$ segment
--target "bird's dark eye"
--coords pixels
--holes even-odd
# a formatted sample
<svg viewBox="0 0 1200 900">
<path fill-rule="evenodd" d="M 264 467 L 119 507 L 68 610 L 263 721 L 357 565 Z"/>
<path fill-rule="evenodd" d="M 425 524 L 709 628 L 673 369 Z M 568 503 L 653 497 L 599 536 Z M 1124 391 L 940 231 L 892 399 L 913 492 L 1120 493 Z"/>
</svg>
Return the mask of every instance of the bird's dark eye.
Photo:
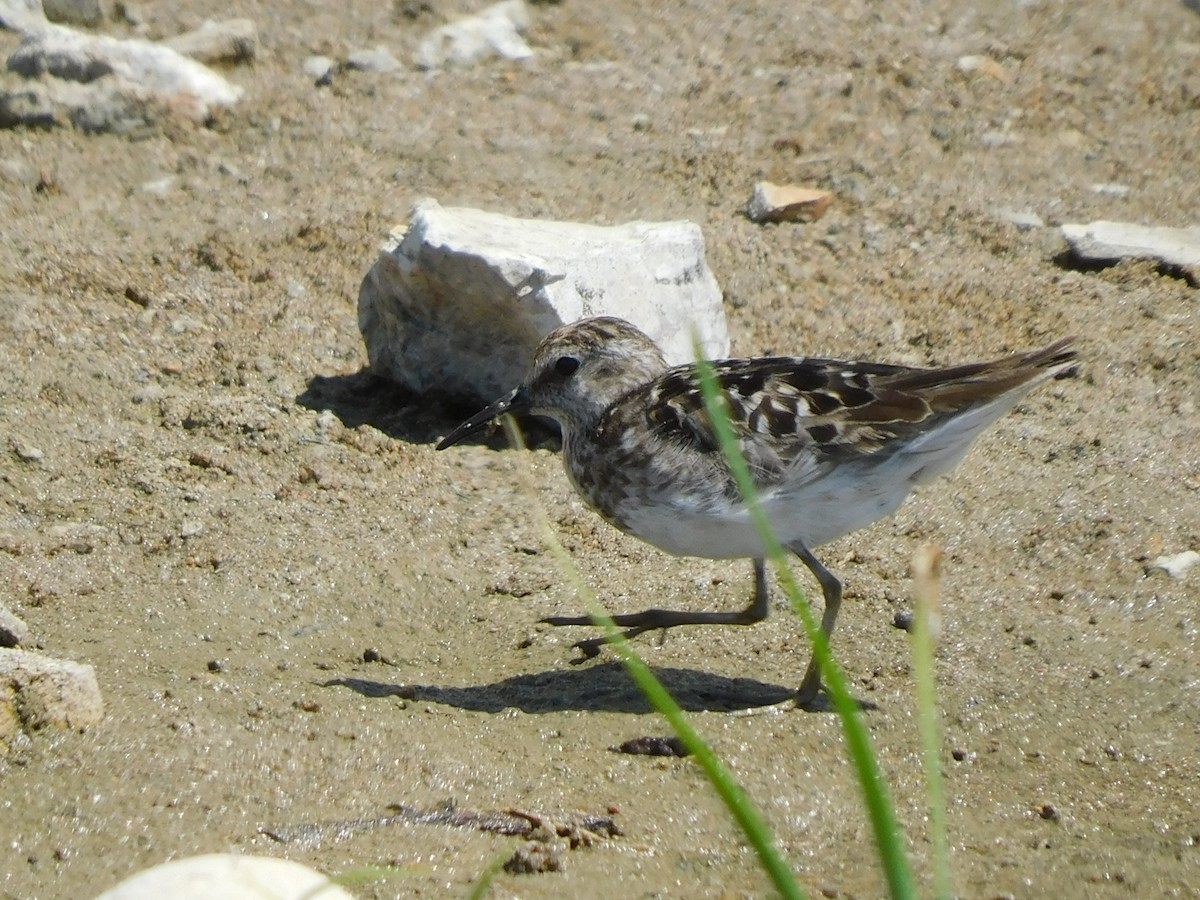
<svg viewBox="0 0 1200 900">
<path fill-rule="evenodd" d="M 570 356 L 565 356 L 558 358 L 554 365 L 555 372 L 562 377 L 566 377 L 571 375 L 579 368 L 580 362 L 578 358 Z"/>
</svg>

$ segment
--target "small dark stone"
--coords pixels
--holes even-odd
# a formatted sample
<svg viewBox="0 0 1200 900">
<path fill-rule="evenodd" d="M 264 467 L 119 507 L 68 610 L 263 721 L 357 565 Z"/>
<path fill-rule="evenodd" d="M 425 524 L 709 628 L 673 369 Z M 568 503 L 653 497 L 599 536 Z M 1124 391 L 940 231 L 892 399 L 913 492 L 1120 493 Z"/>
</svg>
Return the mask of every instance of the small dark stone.
<svg viewBox="0 0 1200 900">
<path fill-rule="evenodd" d="M 363 661 L 369 663 L 374 662 L 378 662 L 382 660 L 382 656 L 379 651 L 373 648 L 367 648 L 363 653 Z"/>
<path fill-rule="evenodd" d="M 539 842 L 530 842 L 520 846 L 513 855 L 504 865 L 505 871 L 516 874 L 534 874 L 548 872 L 561 872 L 565 868 L 564 851 L 562 846 Z"/>
<path fill-rule="evenodd" d="M 893 626 L 910 633 L 914 624 L 914 613 L 910 610 L 900 610 L 895 613 L 893 620 Z"/>
<path fill-rule="evenodd" d="M 952 758 L 955 760 L 960 762 L 966 759 L 967 753 L 960 749 L 953 749 L 952 752 Z"/>
<path fill-rule="evenodd" d="M 615 752 L 637 755 L 686 757 L 691 753 L 678 736 L 666 736 L 662 737 L 644 736 L 631 739 L 614 748 Z"/>
<path fill-rule="evenodd" d="M 222 660 L 213 659 L 207 662 L 207 671 L 215 673 L 224 672 L 226 668 L 226 663 Z"/>
</svg>

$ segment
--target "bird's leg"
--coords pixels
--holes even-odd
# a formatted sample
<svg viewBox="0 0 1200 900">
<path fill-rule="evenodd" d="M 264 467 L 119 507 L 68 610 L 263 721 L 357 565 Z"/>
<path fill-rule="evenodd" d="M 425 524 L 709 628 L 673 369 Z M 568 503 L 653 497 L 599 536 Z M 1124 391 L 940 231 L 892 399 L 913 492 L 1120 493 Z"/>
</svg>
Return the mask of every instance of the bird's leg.
<svg viewBox="0 0 1200 900">
<path fill-rule="evenodd" d="M 821 625 L 821 629 L 828 641 L 831 636 L 839 609 L 842 593 L 842 584 L 803 544 L 795 543 L 788 546 L 801 560 L 817 579 L 821 586 L 824 598 L 824 609 Z M 815 700 L 822 687 L 818 662 L 814 653 L 810 661 L 807 671 L 794 699 L 796 706 L 807 707 Z"/>
<path fill-rule="evenodd" d="M 762 559 L 754 559 L 753 563 L 754 569 L 754 596 L 750 604 L 743 609 L 732 612 L 650 609 L 637 613 L 615 615 L 611 617 L 615 625 L 628 628 L 623 635 L 627 640 L 649 630 L 664 629 L 682 625 L 721 624 L 750 625 L 761 621 L 767 617 L 769 611 L 767 582 L 765 564 Z M 572 646 L 581 650 L 584 660 L 596 656 L 604 645 L 610 642 L 607 636 L 578 641 Z M 555 626 L 595 624 L 591 616 L 558 616 L 543 618 L 541 622 Z"/>
</svg>

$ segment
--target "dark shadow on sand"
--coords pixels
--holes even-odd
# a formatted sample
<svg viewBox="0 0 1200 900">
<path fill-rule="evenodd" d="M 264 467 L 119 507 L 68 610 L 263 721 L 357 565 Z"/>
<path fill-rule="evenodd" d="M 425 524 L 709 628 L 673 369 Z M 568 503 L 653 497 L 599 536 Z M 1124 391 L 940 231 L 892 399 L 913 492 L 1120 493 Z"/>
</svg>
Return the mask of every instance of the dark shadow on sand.
<svg viewBox="0 0 1200 900">
<path fill-rule="evenodd" d="M 495 683 L 463 687 L 389 683 L 357 678 L 337 678 L 322 683 L 326 687 L 346 687 L 366 697 L 398 696 L 407 699 L 434 702 L 468 710 L 494 713 L 513 708 L 529 713 L 572 711 L 650 713 L 653 709 L 619 662 L 608 662 L 585 668 L 557 669 L 511 677 Z M 654 673 L 685 711 L 728 711 L 772 705 L 787 700 L 796 689 L 747 678 L 733 678 L 694 670 L 668 667 L 653 669 Z"/>
<path fill-rule="evenodd" d="M 355 373 L 343 375 L 314 375 L 309 379 L 306 389 L 294 399 L 299 405 L 315 411 L 330 410 L 346 428 L 353 429 L 367 424 L 392 438 L 415 444 L 434 444 L 460 423 L 483 408 L 487 402 L 474 398 L 434 398 L 419 395 L 379 376 L 364 368 Z M 521 422 L 529 447 L 557 449 L 560 444 L 558 429 L 546 420 L 522 417 Z M 464 444 L 481 443 L 496 450 L 508 447 L 502 428 L 493 427 L 463 440 Z"/>
</svg>

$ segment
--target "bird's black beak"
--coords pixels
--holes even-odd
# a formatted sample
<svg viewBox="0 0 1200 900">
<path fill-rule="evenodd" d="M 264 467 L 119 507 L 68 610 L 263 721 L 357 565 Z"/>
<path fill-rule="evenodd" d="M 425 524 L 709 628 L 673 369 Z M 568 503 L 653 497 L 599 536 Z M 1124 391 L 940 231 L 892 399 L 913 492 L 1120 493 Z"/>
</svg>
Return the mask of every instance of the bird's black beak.
<svg viewBox="0 0 1200 900">
<path fill-rule="evenodd" d="M 440 451 L 452 446 L 471 434 L 481 430 L 494 419 L 506 413 L 523 413 L 529 409 L 529 401 L 523 384 L 496 401 L 458 426 L 437 445 L 436 449 Z"/>
</svg>

